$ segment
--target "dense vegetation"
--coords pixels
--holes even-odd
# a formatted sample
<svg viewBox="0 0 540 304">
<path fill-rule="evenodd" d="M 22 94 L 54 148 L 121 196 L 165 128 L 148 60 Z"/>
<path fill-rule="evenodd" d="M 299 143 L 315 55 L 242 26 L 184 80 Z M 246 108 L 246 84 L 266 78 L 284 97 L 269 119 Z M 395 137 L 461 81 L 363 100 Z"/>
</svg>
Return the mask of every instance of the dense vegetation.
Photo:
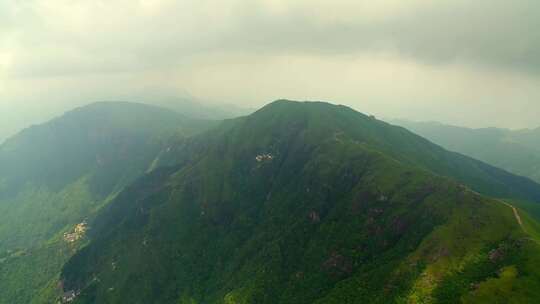
<svg viewBox="0 0 540 304">
<path fill-rule="evenodd" d="M 120 103 L 98 103 L 74 110 L 48 123 L 26 129 L 0 146 L 0 287 L 0 303 L 27 303 L 34 302 L 49 303 L 57 296 L 58 275 L 64 262 L 84 243 L 85 238 L 69 244 L 62 235 L 73 231 L 75 225 L 89 219 L 127 185 L 150 168 L 156 157 L 172 139 L 193 134 L 206 127 L 210 122 L 192 120 L 165 109 L 138 104 Z"/>
<path fill-rule="evenodd" d="M 465 154 L 509 171 L 516 174 L 528 177 L 540 183 L 540 128 L 533 130 L 512 130 L 492 128 L 474 129 L 450 126 L 436 123 L 418 123 L 407 121 L 395 121 L 395 123 L 401 125 L 426 138 L 450 150 Z"/>
<path fill-rule="evenodd" d="M 459 154 L 448 152 L 401 128 L 394 127 L 344 107 L 320 103 L 302 103 L 278 101 L 245 118 L 224 122 L 220 127 L 186 140 L 160 154 L 160 167 L 135 182 L 102 209 L 90 225 L 89 244 L 76 253 L 64 267 L 61 278 L 63 289 L 78 294 L 75 303 L 453 303 L 532 303 L 540 300 L 540 249 L 537 244 L 534 220 L 527 218 L 525 231 L 519 224 L 511 208 L 499 201 L 485 198 L 468 188 L 490 195 L 540 201 L 539 185 Z"/>
</svg>

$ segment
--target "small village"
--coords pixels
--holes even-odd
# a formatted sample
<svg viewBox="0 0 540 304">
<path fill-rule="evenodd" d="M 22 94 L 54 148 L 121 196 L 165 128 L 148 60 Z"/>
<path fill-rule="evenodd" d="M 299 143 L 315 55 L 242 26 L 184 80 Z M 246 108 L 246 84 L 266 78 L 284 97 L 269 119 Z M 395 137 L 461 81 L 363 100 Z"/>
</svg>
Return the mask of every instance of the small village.
<svg viewBox="0 0 540 304">
<path fill-rule="evenodd" d="M 70 291 L 64 292 L 64 293 L 61 300 L 62 302 L 60 303 L 70 303 L 74 301 L 77 296 L 78 296 L 79 292 L 71 290 Z"/>
<path fill-rule="evenodd" d="M 85 234 L 88 228 L 87 227 L 87 223 L 88 222 L 84 221 L 74 226 L 73 232 L 65 232 L 63 236 L 64 240 L 69 243 L 72 243 L 77 241 L 82 238 Z"/>
<path fill-rule="evenodd" d="M 268 153 L 264 154 L 261 154 L 256 156 L 255 158 L 257 162 L 260 162 L 268 160 L 271 160 L 275 157 L 272 154 Z"/>
</svg>

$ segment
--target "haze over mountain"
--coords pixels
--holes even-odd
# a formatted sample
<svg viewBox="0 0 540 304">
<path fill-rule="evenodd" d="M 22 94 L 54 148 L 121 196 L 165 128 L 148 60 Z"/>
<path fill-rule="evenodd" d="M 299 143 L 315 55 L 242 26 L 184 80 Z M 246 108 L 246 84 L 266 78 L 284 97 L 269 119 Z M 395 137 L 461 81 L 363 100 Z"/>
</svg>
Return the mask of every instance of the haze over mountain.
<svg viewBox="0 0 540 304">
<path fill-rule="evenodd" d="M 40 292 L 51 284 L 55 286 L 61 266 L 78 247 L 65 234 L 73 234 L 74 226 L 90 219 L 93 214 L 136 178 L 152 168 L 153 162 L 168 142 L 197 132 L 211 126 L 213 122 L 188 118 L 170 110 L 140 104 L 120 102 L 97 103 L 71 111 L 62 116 L 47 123 L 26 129 L 0 146 L 0 284 L 2 288 L 0 303 L 29 303 L 31 299 L 40 300 Z M 52 303 L 42 298 L 42 303 Z"/>
<path fill-rule="evenodd" d="M 196 119 L 211 120 L 218 120 L 231 118 L 251 113 L 253 110 L 229 104 L 213 104 L 206 101 L 199 100 L 195 97 L 189 96 L 180 97 L 176 96 L 169 96 L 162 93 L 160 94 L 145 92 L 140 92 L 139 98 L 131 97 L 135 100 L 144 100 L 146 104 L 151 104 L 170 109 L 183 115 Z M 32 125 L 39 124 L 61 115 L 66 110 L 62 110 L 65 106 L 58 105 L 51 107 L 35 107 L 30 106 L 24 107 L 19 106 L 14 108 L 6 104 L 4 109 L 0 103 L 0 115 L 4 115 L 5 119 L 0 122 L 0 143 L 24 129 Z M 88 105 L 85 101 L 81 106 Z"/>
<path fill-rule="evenodd" d="M 539 27 L 540 2 L 534 0 L 440 0 L 435 2 L 388 0 L 334 0 L 222 0 L 219 4 L 209 0 L 74 1 L 66 0 L 2 0 L 0 4 L 0 131 L 14 115 L 25 119 L 21 127 L 45 121 L 68 110 L 92 101 L 118 100 L 154 103 L 150 96 L 163 95 L 179 97 L 192 96 L 218 104 L 234 104 L 243 108 L 258 108 L 269 101 L 281 98 L 317 100 L 331 100 L 380 117 L 401 117 L 414 120 L 432 120 L 473 127 L 533 128 L 538 126 L 540 90 L 539 70 L 540 37 L 532 30 Z"/>
<path fill-rule="evenodd" d="M 465 154 L 509 171 L 516 174 L 528 177 L 540 183 L 540 128 L 534 129 L 512 130 L 495 128 L 473 129 L 453 126 L 436 123 L 404 121 L 405 120 L 394 120 L 393 123 L 403 126 L 416 133 L 450 150 Z"/>
</svg>

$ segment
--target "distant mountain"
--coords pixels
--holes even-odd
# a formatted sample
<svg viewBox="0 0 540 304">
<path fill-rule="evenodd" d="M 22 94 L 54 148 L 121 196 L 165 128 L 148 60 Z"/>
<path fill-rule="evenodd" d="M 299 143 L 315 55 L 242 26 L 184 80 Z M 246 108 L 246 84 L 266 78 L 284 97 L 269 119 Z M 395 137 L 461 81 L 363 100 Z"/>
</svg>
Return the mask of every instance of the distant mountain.
<svg viewBox="0 0 540 304">
<path fill-rule="evenodd" d="M 13 127 L 9 126 L 9 129 L 8 127 L 0 128 L 0 144 L 4 142 L 5 140 L 6 139 L 14 133 Z"/>
<path fill-rule="evenodd" d="M 497 302 L 534 303 L 540 300 L 540 257 L 535 222 L 503 202 L 481 196 L 467 187 L 491 195 L 540 201 L 540 185 L 456 153 L 449 152 L 406 130 L 371 118 L 346 107 L 322 103 L 304 103 L 281 100 L 274 102 L 249 116 L 224 122 L 217 127 L 168 147 L 160 155 L 159 168 L 145 175 L 119 194 L 89 222 L 88 244 L 74 255 L 64 267 L 60 282 L 65 299 L 78 303 L 414 303 L 492 303 Z"/>
<path fill-rule="evenodd" d="M 222 120 L 247 115 L 253 113 L 254 109 L 239 106 L 231 103 L 215 102 L 209 102 L 192 96 L 188 94 L 157 94 L 142 90 L 143 91 L 130 94 L 118 100 L 112 101 L 103 101 L 103 103 L 134 103 L 127 101 L 137 100 L 141 100 L 140 104 L 152 105 L 156 107 L 161 107 L 172 110 L 186 117 L 202 120 Z M 21 113 L 32 112 L 18 110 L 19 115 L 13 115 L 14 107 L 3 106 L 0 102 L 0 145 L 9 137 L 17 133 L 25 127 L 39 122 L 46 121 L 46 117 L 51 117 L 60 109 L 50 107 L 43 113 L 37 113 L 22 115 Z"/>
<path fill-rule="evenodd" d="M 504 169 L 515 174 L 528 177 L 540 183 L 540 128 L 531 130 L 511 130 L 494 128 L 474 129 L 446 125 L 437 123 L 423 122 L 399 121 L 397 120 L 392 123 L 400 125 L 450 150 L 458 152 L 486 162 L 493 165 Z"/>
<path fill-rule="evenodd" d="M 233 104 L 214 103 L 214 104 L 198 100 L 194 98 L 173 98 L 171 99 L 167 99 L 157 102 L 158 105 L 171 109 L 190 117 L 195 118 L 209 120 L 220 120 L 233 118 L 250 114 L 256 110 L 240 107 Z"/>
<path fill-rule="evenodd" d="M 125 102 L 105 102 L 93 104 L 73 110 L 47 123 L 28 128 L 0 145 L 0 287 L 0 303 L 29 303 L 51 282 L 56 282 L 62 265 L 84 242 L 84 238 L 74 243 L 78 237 L 74 230 L 77 224 L 90 220 L 97 211 L 113 199 L 117 193 L 151 168 L 158 154 L 173 140 L 194 134 L 209 127 L 213 122 L 193 119 L 164 108 Z"/>
</svg>

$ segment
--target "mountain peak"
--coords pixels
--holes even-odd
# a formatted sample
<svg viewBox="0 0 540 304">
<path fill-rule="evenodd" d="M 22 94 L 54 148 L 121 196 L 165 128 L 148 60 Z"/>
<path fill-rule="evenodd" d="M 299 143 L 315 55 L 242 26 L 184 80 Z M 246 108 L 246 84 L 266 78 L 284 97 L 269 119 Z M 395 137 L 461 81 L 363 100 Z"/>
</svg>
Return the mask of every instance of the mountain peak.
<svg viewBox="0 0 540 304">
<path fill-rule="evenodd" d="M 331 129 L 342 128 L 349 128 L 362 122 L 368 120 L 373 123 L 374 119 L 347 106 L 333 104 L 329 102 L 321 101 L 298 101 L 283 99 L 279 99 L 266 105 L 248 117 L 266 125 L 270 123 L 291 123 L 292 121 L 309 123 L 310 127 Z"/>
<path fill-rule="evenodd" d="M 269 103 L 259 110 L 260 111 L 271 109 L 294 109 L 294 108 L 306 110 L 324 110 L 322 109 L 331 110 L 345 109 L 359 113 L 355 110 L 347 106 L 335 104 L 327 101 L 311 100 L 303 100 L 303 101 L 284 99 L 279 99 Z"/>
</svg>

